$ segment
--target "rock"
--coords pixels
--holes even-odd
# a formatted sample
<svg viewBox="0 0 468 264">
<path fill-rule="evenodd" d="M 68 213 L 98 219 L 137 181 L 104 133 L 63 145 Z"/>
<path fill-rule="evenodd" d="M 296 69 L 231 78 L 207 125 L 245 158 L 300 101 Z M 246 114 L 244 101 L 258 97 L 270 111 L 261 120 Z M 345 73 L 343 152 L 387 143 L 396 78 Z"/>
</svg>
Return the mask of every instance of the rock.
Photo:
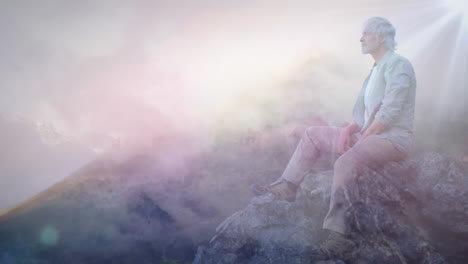
<svg viewBox="0 0 468 264">
<path fill-rule="evenodd" d="M 450 263 L 468 263 L 468 163 L 460 161 L 446 154 L 434 152 L 428 152 L 412 159 L 408 163 L 409 175 L 413 175 L 411 179 L 401 178 L 406 181 L 398 182 L 399 186 L 406 186 L 406 203 L 405 214 L 411 219 L 412 223 L 420 229 L 425 238 L 445 256 L 446 256 Z"/>
<path fill-rule="evenodd" d="M 381 172 L 365 172 L 351 185 L 347 187 L 346 191 L 354 206 L 348 213 L 353 221 L 351 235 L 358 245 L 346 259 L 312 262 L 322 263 L 468 263 L 468 181 L 467 166 L 447 155 L 434 152 L 413 154 L 403 162 L 387 164 Z M 208 245 L 199 247 L 193 264 L 227 263 L 310 263 L 311 260 L 302 257 L 301 252 L 304 248 L 314 245 L 325 238 L 326 232 L 321 229 L 323 219 L 328 209 L 333 172 L 319 166 L 319 169 L 307 175 L 301 186 L 296 202 L 290 203 L 278 199 L 269 194 L 253 198 L 247 207 L 229 217 L 217 228 L 216 233 Z"/>
</svg>

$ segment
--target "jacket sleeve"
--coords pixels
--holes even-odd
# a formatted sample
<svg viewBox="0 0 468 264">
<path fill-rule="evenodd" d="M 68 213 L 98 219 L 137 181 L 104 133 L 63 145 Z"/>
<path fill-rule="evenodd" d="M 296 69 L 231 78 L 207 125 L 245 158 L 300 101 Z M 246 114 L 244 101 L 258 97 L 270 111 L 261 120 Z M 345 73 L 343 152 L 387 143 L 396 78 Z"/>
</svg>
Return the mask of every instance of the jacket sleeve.
<svg viewBox="0 0 468 264">
<path fill-rule="evenodd" d="M 405 60 L 400 59 L 390 64 L 384 74 L 384 76 L 386 83 L 385 92 L 381 107 L 374 117 L 387 126 L 391 126 L 398 118 L 407 99 L 408 91 L 410 88 L 412 80 L 413 70 L 411 64 Z"/>
</svg>

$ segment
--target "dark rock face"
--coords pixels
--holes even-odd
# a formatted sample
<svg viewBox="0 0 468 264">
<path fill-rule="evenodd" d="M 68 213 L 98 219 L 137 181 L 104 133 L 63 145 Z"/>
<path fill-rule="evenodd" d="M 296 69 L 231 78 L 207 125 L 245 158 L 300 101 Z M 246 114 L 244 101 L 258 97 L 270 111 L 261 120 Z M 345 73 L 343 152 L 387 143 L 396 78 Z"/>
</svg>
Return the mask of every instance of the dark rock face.
<svg viewBox="0 0 468 264">
<path fill-rule="evenodd" d="M 412 154 L 405 162 L 388 164 L 382 171 L 365 173 L 345 190 L 354 207 L 348 212 L 352 223 L 352 237 L 357 243 L 357 248 L 342 260 L 317 261 L 313 263 L 468 263 L 468 171 L 466 165 L 446 155 L 437 153 Z M 295 202 L 291 203 L 279 200 L 270 194 L 253 198 L 247 207 L 228 218 L 217 228 L 217 232 L 208 245 L 199 247 L 194 263 L 311 263 L 301 253 L 305 248 L 318 243 L 324 238 L 326 232 L 321 229 L 322 221 L 328 209 L 332 176 L 333 172 L 328 170 L 320 170 L 309 174 L 301 185 L 301 189 Z"/>
<path fill-rule="evenodd" d="M 413 178 L 409 180 L 404 179 L 399 184 L 406 187 L 407 200 L 405 213 L 411 218 L 413 223 L 421 230 L 424 237 L 444 255 L 450 263 L 468 263 L 468 162 L 463 163 L 454 159 L 449 155 L 432 152 L 423 155 L 418 158 L 411 159 L 407 164 Z"/>
</svg>

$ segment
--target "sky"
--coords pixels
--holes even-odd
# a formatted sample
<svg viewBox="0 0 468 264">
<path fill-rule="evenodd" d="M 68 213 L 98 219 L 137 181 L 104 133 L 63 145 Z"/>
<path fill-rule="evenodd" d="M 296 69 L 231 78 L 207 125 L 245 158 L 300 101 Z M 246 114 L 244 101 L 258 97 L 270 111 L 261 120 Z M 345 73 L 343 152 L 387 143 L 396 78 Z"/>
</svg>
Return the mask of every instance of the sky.
<svg viewBox="0 0 468 264">
<path fill-rule="evenodd" d="M 315 102 L 337 123 L 349 121 L 354 100 L 373 63 L 372 58 L 361 54 L 359 41 L 363 21 L 372 16 L 383 16 L 392 21 L 397 31 L 398 53 L 410 59 L 415 69 L 418 81 L 416 122 L 420 133 L 429 131 L 438 136 L 442 126 L 454 123 L 466 125 L 468 24 L 460 7 L 448 0 L 383 1 L 377 0 L 282 1 L 278 0 L 226 1 L 202 0 L 148 1 L 66 1 L 62 0 L 24 1 L 0 1 L 0 77 L 0 119 L 2 144 L 0 168 L 0 209 L 25 199 L 65 177 L 84 164 L 117 144 L 143 147 L 156 138 L 182 134 L 208 142 L 220 131 L 230 130 L 261 129 L 272 118 L 265 115 L 264 105 L 273 102 L 284 102 L 283 107 L 294 107 L 296 101 L 305 98 Z M 293 98 L 285 97 L 296 86 L 305 87 L 306 92 Z M 26 162 L 29 169 L 23 170 Z M 310 108 L 319 110 L 317 105 Z"/>
</svg>

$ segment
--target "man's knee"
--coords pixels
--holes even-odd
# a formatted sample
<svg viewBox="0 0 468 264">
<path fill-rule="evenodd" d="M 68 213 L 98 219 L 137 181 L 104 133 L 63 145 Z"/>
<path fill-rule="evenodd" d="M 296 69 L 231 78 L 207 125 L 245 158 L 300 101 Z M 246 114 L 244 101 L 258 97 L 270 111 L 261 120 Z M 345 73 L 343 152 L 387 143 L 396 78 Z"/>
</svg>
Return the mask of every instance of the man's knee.
<svg viewBox="0 0 468 264">
<path fill-rule="evenodd" d="M 312 140 L 315 136 L 317 129 L 317 127 L 315 126 L 310 126 L 305 129 L 303 134 L 302 137 L 303 140 Z"/>
<path fill-rule="evenodd" d="M 302 140 L 306 140 L 311 142 L 317 145 L 322 141 L 326 140 L 331 136 L 331 132 L 327 131 L 331 129 L 330 127 L 312 126 L 306 128 L 302 136 Z"/>
<path fill-rule="evenodd" d="M 304 132 L 300 143 L 301 144 L 301 148 L 305 157 L 309 159 L 314 159 L 319 157 L 320 155 L 320 150 L 318 145 L 316 141 L 317 133 L 317 127 L 313 126 L 312 127 L 308 127 Z"/>
<path fill-rule="evenodd" d="M 334 164 L 334 172 L 336 176 L 341 177 L 348 174 L 356 172 L 358 169 L 364 165 L 356 155 L 352 155 L 351 153 L 347 152 L 338 158 Z"/>
</svg>

